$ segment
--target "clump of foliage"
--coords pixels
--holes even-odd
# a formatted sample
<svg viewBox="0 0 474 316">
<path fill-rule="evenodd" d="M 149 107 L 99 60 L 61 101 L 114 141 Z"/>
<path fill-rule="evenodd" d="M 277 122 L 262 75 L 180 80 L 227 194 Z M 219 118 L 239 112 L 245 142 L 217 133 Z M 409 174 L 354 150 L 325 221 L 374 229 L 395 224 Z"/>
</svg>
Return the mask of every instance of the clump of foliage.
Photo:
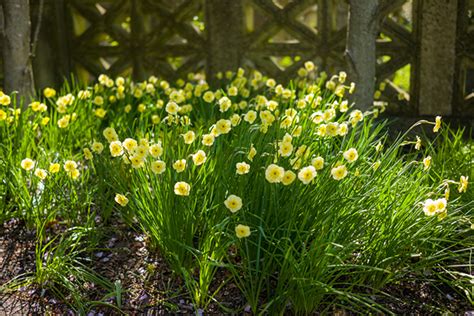
<svg viewBox="0 0 474 316">
<path fill-rule="evenodd" d="M 154 77 L 138 83 L 120 77 L 115 79 L 102 75 L 93 87 L 66 87 L 60 92 L 47 88 L 40 99 L 22 110 L 3 94 L 0 127 L 2 131 L 0 172 L 6 184 L 0 192 L 0 219 L 19 217 L 37 232 L 37 269 L 26 281 L 55 289 L 60 285 L 81 300 L 66 276 L 72 273 L 80 283 L 88 276 L 112 292 L 111 283 L 94 274 L 87 265 L 87 258 L 96 243 L 94 218 L 98 215 L 111 224 L 118 216 L 133 227 L 137 225 L 148 236 L 150 250 L 157 249 L 164 255 L 173 271 L 182 278 L 195 307 L 204 308 L 215 299 L 220 287 L 211 291 L 216 272 L 224 270 L 238 287 L 253 312 L 298 313 L 327 312 L 334 306 L 356 311 L 387 312 L 386 308 L 373 299 L 385 294 L 382 289 L 414 275 L 422 279 L 428 270 L 437 272 L 432 282 L 444 282 L 472 300 L 471 256 L 473 239 L 472 199 L 467 199 L 469 176 L 472 180 L 472 160 L 466 160 L 461 173 L 442 164 L 453 148 L 458 152 L 460 136 L 443 131 L 441 150 L 418 137 L 411 142 L 405 134 L 395 140 L 387 140 L 384 123 L 373 123 L 383 107 L 364 112 L 353 108 L 346 98 L 356 86 L 347 83 L 345 72 L 331 78 L 316 74 L 313 63 L 306 63 L 300 78 L 286 87 L 254 70 L 247 74 L 243 69 L 221 75 L 221 89 L 212 90 L 200 74 L 190 74 L 188 81 L 179 80 L 174 85 Z M 68 230 L 60 239 L 48 237 L 45 226 L 54 221 L 61 222 Z M 442 128 L 441 117 L 431 122 L 423 121 L 416 124 L 432 124 L 434 133 Z M 454 165 L 467 155 L 462 151 L 452 159 Z M 414 150 L 406 154 L 406 145 L 413 145 Z"/>
</svg>

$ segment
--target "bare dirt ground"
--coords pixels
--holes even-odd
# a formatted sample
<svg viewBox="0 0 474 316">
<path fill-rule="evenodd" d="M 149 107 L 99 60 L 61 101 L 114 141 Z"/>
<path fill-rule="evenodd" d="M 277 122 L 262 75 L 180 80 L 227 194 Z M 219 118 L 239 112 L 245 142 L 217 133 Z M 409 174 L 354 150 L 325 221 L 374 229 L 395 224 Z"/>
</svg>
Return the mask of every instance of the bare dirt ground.
<svg viewBox="0 0 474 316">
<path fill-rule="evenodd" d="M 91 300 L 100 300 L 116 305 L 120 303 L 122 312 L 129 315 L 195 314 L 195 310 L 180 278 L 173 273 L 158 252 L 151 253 L 146 246 L 146 237 L 122 224 L 118 224 L 110 227 L 98 250 L 91 254 L 92 269 L 124 290 L 120 298 L 110 297 L 104 300 L 106 293 L 93 284 L 85 286 L 89 289 L 85 296 Z M 459 315 L 474 316 L 474 309 L 465 298 L 449 289 L 435 288 L 427 283 L 420 283 L 414 279 L 385 289 L 393 298 L 376 298 L 377 301 L 396 314 L 427 315 L 449 312 Z M 35 267 L 35 258 L 34 232 L 28 231 L 20 221 L 11 220 L 0 228 L 0 286 L 22 274 L 34 272 Z M 29 286 L 13 292 L 0 293 L 0 315 L 77 315 L 65 302 L 61 302 L 47 291 L 33 286 Z M 224 314 L 224 310 L 233 310 L 240 314 L 250 314 L 243 297 L 224 271 L 218 271 L 211 291 L 224 284 L 215 299 L 205 310 L 198 310 L 197 314 Z M 121 313 L 117 310 L 100 306 L 92 308 L 87 316 L 113 315 Z M 338 309 L 333 309 L 332 313 L 336 315 L 349 315 L 352 313 Z"/>
</svg>

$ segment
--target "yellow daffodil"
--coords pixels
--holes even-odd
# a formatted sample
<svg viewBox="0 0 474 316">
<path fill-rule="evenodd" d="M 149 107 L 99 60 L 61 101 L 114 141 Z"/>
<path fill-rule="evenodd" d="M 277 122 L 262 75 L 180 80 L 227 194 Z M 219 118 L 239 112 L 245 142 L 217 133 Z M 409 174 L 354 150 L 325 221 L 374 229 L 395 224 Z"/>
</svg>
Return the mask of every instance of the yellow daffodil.
<svg viewBox="0 0 474 316">
<path fill-rule="evenodd" d="M 242 199 L 239 197 L 235 195 L 229 195 L 225 201 L 224 202 L 225 205 L 233 214 L 242 208 Z"/>
<path fill-rule="evenodd" d="M 60 170 L 60 164 L 58 163 L 51 163 L 49 167 L 49 171 L 51 174 L 58 173 Z"/>
<path fill-rule="evenodd" d="M 316 68 L 313 62 L 311 61 L 306 61 L 304 64 L 305 69 L 309 72 L 313 71 Z"/>
<path fill-rule="evenodd" d="M 43 103 L 41 103 L 37 101 L 30 103 L 29 105 L 35 113 L 36 112 L 43 112 L 47 110 L 47 106 Z"/>
<path fill-rule="evenodd" d="M 268 182 L 273 183 L 278 183 L 282 181 L 284 174 L 284 168 L 281 167 L 275 164 L 270 164 L 266 169 L 265 173 L 265 177 Z"/>
<path fill-rule="evenodd" d="M 98 154 L 102 153 L 102 152 L 104 148 L 103 144 L 99 142 L 96 142 L 94 141 L 91 146 L 92 151 L 96 152 Z"/>
<path fill-rule="evenodd" d="M 47 98 L 51 98 L 55 96 L 56 96 L 56 90 L 52 88 L 51 88 L 48 87 L 43 90 L 43 95 Z"/>
<path fill-rule="evenodd" d="M 177 182 L 174 186 L 174 193 L 179 196 L 188 196 L 190 192 L 190 186 L 188 183 L 184 182 Z"/>
<path fill-rule="evenodd" d="M 110 127 L 109 127 L 105 129 L 104 128 L 103 134 L 105 138 L 106 138 L 109 143 L 114 141 L 118 141 L 118 136 L 114 128 Z"/>
<path fill-rule="evenodd" d="M 183 137 L 185 144 L 192 144 L 194 142 L 195 138 L 195 133 L 192 131 L 188 131 L 187 133 L 180 135 Z"/>
<path fill-rule="evenodd" d="M 439 116 L 436 116 L 434 125 L 433 130 L 434 133 L 437 133 L 441 127 L 441 118 L 443 117 Z"/>
<path fill-rule="evenodd" d="M 172 101 L 168 103 L 167 104 L 165 108 L 166 112 L 171 115 L 176 115 L 180 109 L 180 107 L 176 104 L 177 103 Z"/>
<path fill-rule="evenodd" d="M 95 96 L 95 97 L 92 102 L 96 105 L 98 106 L 102 106 L 104 104 L 104 100 L 102 96 Z"/>
<path fill-rule="evenodd" d="M 203 150 L 199 150 L 194 154 L 192 155 L 192 159 L 195 165 L 197 166 L 201 165 L 205 162 L 207 158 L 206 154 Z"/>
<path fill-rule="evenodd" d="M 11 99 L 9 95 L 5 94 L 3 94 L 3 91 L 0 95 L 0 104 L 4 106 L 6 106 L 10 105 L 11 101 Z"/>
<path fill-rule="evenodd" d="M 211 134 L 204 134 L 202 137 L 202 144 L 205 146 L 212 146 L 214 142 L 215 138 L 215 136 Z"/>
<path fill-rule="evenodd" d="M 80 100 L 84 100 L 90 98 L 92 94 L 91 91 L 87 90 L 80 90 L 78 93 L 78 97 Z"/>
<path fill-rule="evenodd" d="M 32 170 L 35 166 L 35 161 L 29 158 L 26 158 L 21 161 L 21 166 L 24 170 L 28 171 Z"/>
<path fill-rule="evenodd" d="M 447 202 L 445 198 L 444 198 L 436 200 L 428 199 L 423 203 L 423 212 L 428 216 L 433 216 L 437 213 L 445 212 L 446 208 Z"/>
<path fill-rule="evenodd" d="M 220 98 L 218 102 L 219 104 L 219 109 L 221 113 L 225 112 L 231 107 L 232 103 L 230 99 L 224 96 L 225 97 Z"/>
<path fill-rule="evenodd" d="M 320 157 L 316 157 L 311 160 L 311 164 L 315 169 L 316 171 L 321 170 L 324 168 L 324 158 Z"/>
<path fill-rule="evenodd" d="M 285 171 L 283 176 L 282 181 L 281 179 L 282 184 L 286 186 L 291 184 L 292 183 L 293 183 L 296 178 L 296 174 L 292 171 L 290 170 L 286 170 L 288 171 Z"/>
<path fill-rule="evenodd" d="M 235 227 L 236 236 L 240 239 L 240 238 L 244 238 L 249 237 L 251 233 L 250 231 L 250 227 L 245 225 L 240 224 Z"/>
<path fill-rule="evenodd" d="M 58 127 L 63 128 L 69 127 L 68 126 L 70 122 L 70 115 L 66 115 L 64 116 L 57 121 Z"/>
<path fill-rule="evenodd" d="M 130 153 L 132 153 L 137 146 L 138 146 L 138 142 L 134 139 L 130 138 L 126 138 L 122 143 L 122 146 Z"/>
<path fill-rule="evenodd" d="M 47 173 L 46 170 L 39 168 L 38 168 L 34 171 L 34 175 L 41 179 L 42 180 L 43 180 L 47 177 Z"/>
<path fill-rule="evenodd" d="M 250 165 L 244 162 L 240 162 L 236 164 L 236 173 L 240 175 L 243 175 L 249 173 L 250 169 Z"/>
<path fill-rule="evenodd" d="M 420 150 L 422 145 L 422 141 L 420 137 L 418 136 L 416 136 L 416 140 L 415 147 L 416 150 Z"/>
<path fill-rule="evenodd" d="M 241 120 L 241 119 L 240 115 L 236 114 L 233 114 L 230 119 L 231 125 L 234 127 L 240 124 Z"/>
<path fill-rule="evenodd" d="M 77 163 L 75 161 L 71 160 L 66 160 L 63 166 L 63 167 L 65 171 L 70 172 L 76 169 L 77 169 Z"/>
<path fill-rule="evenodd" d="M 129 200 L 125 195 L 119 194 L 117 193 L 115 197 L 115 202 L 119 204 L 120 206 L 124 207 L 128 204 Z"/>
<path fill-rule="evenodd" d="M 161 145 L 162 144 L 153 144 L 153 145 L 149 147 L 149 151 L 150 155 L 154 158 L 160 158 L 163 153 L 163 149 Z"/>
<path fill-rule="evenodd" d="M 217 121 L 215 125 L 217 133 L 220 135 L 221 134 L 226 134 L 230 132 L 231 128 L 231 124 L 230 120 L 222 119 L 221 119 Z"/>
<path fill-rule="evenodd" d="M 350 163 L 351 163 L 357 160 L 358 158 L 358 153 L 356 149 L 355 148 L 351 148 L 349 149 L 343 153 L 343 155 L 344 159 Z"/>
<path fill-rule="evenodd" d="M 444 212 L 446 210 L 447 204 L 447 200 L 445 198 L 441 198 L 436 200 L 435 201 L 436 208 L 438 213 Z"/>
<path fill-rule="evenodd" d="M 349 108 L 348 102 L 349 101 L 346 100 L 342 101 L 339 107 L 339 111 L 342 113 L 343 113 L 347 112 Z"/>
<path fill-rule="evenodd" d="M 326 125 L 326 134 L 327 136 L 331 136 L 333 137 L 337 135 L 338 134 L 339 124 L 336 122 L 331 122 Z"/>
<path fill-rule="evenodd" d="M 214 101 L 215 97 L 213 92 L 211 91 L 206 91 L 203 95 L 203 100 L 208 103 L 210 103 Z"/>
<path fill-rule="evenodd" d="M 293 145 L 290 143 L 292 142 L 282 141 L 279 146 L 279 150 L 278 152 L 281 156 L 285 157 L 289 157 L 292 154 L 293 150 Z"/>
<path fill-rule="evenodd" d="M 146 145 L 140 144 L 139 146 L 135 147 L 133 151 L 133 155 L 137 156 L 143 159 L 144 159 L 147 157 L 149 150 L 149 149 L 148 145 Z"/>
<path fill-rule="evenodd" d="M 45 126 L 46 125 L 49 123 L 50 119 L 49 117 L 44 117 L 43 119 L 42 117 L 41 124 L 41 125 Z M 0 121 L 1 119 L 1 109 L 0 111 Z"/>
<path fill-rule="evenodd" d="M 163 161 L 159 160 L 157 161 L 153 161 L 151 164 L 151 169 L 154 174 L 162 174 L 166 169 L 166 163 Z"/>
<path fill-rule="evenodd" d="M 83 149 L 84 157 L 86 160 L 90 160 L 93 159 L 93 155 L 89 148 L 85 148 Z"/>
<path fill-rule="evenodd" d="M 317 174 L 316 169 L 312 166 L 308 166 L 301 169 L 298 174 L 298 179 L 305 184 L 309 184 L 316 176 Z"/>
<path fill-rule="evenodd" d="M 461 176 L 459 182 L 458 192 L 461 193 L 466 192 L 467 190 L 469 177 L 467 176 Z"/>
<path fill-rule="evenodd" d="M 132 166 L 132 168 L 138 169 L 144 167 L 145 157 L 135 154 L 129 158 L 130 162 Z"/>
<path fill-rule="evenodd" d="M 431 163 L 432 159 L 431 156 L 427 156 L 427 157 L 423 159 L 424 170 L 426 170 L 430 168 Z"/>
<path fill-rule="evenodd" d="M 347 135 L 349 127 L 348 126 L 346 123 L 342 123 L 338 125 L 337 135 L 342 136 L 343 136 Z"/>
<path fill-rule="evenodd" d="M 252 145 L 249 151 L 247 158 L 251 161 L 253 161 L 253 159 L 257 153 L 257 152 L 254 146 Z"/>
<path fill-rule="evenodd" d="M 80 173 L 78 169 L 74 169 L 74 170 L 67 172 L 68 176 L 74 180 L 78 179 L 78 178 L 80 175 Z"/>
<path fill-rule="evenodd" d="M 257 112 L 250 110 L 244 116 L 244 121 L 249 122 L 247 123 L 253 124 L 257 117 Z"/>
<path fill-rule="evenodd" d="M 334 180 L 341 180 L 346 177 L 348 173 L 345 165 L 340 165 L 340 166 L 332 168 L 331 170 L 331 174 Z"/>
<path fill-rule="evenodd" d="M 173 164 L 173 169 L 174 169 L 179 173 L 184 171 L 186 167 L 186 159 L 182 159 L 175 161 Z"/>
<path fill-rule="evenodd" d="M 112 141 L 109 146 L 110 154 L 111 152 L 112 157 L 117 157 L 122 155 L 123 153 L 123 147 L 121 142 L 117 140 L 118 141 Z"/>
</svg>

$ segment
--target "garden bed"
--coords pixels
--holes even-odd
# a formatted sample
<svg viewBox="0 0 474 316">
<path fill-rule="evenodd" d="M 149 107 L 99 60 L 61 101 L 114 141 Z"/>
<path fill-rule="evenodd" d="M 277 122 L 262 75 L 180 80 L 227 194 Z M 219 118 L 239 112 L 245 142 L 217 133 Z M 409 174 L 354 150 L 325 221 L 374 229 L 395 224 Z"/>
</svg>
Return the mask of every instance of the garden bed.
<svg viewBox="0 0 474 316">
<path fill-rule="evenodd" d="M 115 231 L 104 240 L 104 244 L 100 247 L 107 250 L 95 253 L 95 259 L 91 268 L 110 280 L 120 280 L 124 290 L 122 300 L 122 311 L 128 314 L 142 314 L 146 313 L 161 314 L 177 313 L 182 314 L 195 314 L 195 311 L 178 276 L 173 275 L 163 258 L 148 252 L 144 236 L 136 231 L 125 226 L 121 223 L 110 227 L 104 227 L 105 231 Z M 384 290 L 389 296 L 376 299 L 378 303 L 382 304 L 397 314 L 427 314 L 449 312 L 460 315 L 472 310 L 472 306 L 463 297 L 448 287 L 436 288 L 427 281 L 420 281 L 414 275 L 411 280 L 406 280 L 399 284 L 389 286 Z M 3 259 L 0 263 L 1 268 L 5 273 L 1 282 L 5 282 L 21 273 L 34 272 L 34 235 L 26 232 L 22 222 L 12 221 L 1 230 L 0 251 Z M 0 312 L 6 314 L 43 314 L 47 312 L 63 315 L 74 312 L 67 304 L 61 303 L 46 292 L 41 298 L 41 290 L 36 286 L 32 285 L 18 292 L 0 295 Z M 220 291 L 216 300 L 225 307 L 237 311 L 245 311 L 248 307 L 235 284 L 230 282 Z M 108 315 L 113 309 L 97 307 L 90 311 L 88 315 Z M 215 302 L 201 313 L 223 314 L 222 310 Z M 91 289 L 89 293 L 84 294 L 92 300 L 100 300 L 104 294 Z M 342 309 L 334 309 L 333 314 L 349 314 L 352 312 Z M 215 288 L 226 279 L 224 275 L 215 279 Z M 109 302 L 115 302 L 115 298 L 111 298 Z"/>
<path fill-rule="evenodd" d="M 354 89 L 342 72 L 330 78 L 316 72 L 311 63 L 306 63 L 306 75 L 285 87 L 255 71 L 224 74 L 219 89 L 212 90 L 200 75 L 190 74 L 188 82 L 169 83 L 154 77 L 138 84 L 121 77 L 114 79 L 102 75 L 92 87 L 68 87 L 59 92 L 49 88 L 23 110 L 8 96 L 0 94 L 1 117 L 0 173 L 5 182 L 0 192 L 1 245 L 1 296 L 3 312 L 67 314 L 213 313 L 290 314 L 414 313 L 467 312 L 473 304 L 472 254 L 474 242 L 473 193 L 468 180 L 473 178 L 473 144 L 462 130 L 449 129 L 440 117 L 415 122 L 404 134 L 388 137 L 386 123 L 374 120 L 385 109 L 383 104 L 363 112 L 347 101 Z M 419 127 L 430 128 L 430 136 L 420 131 Z"/>
</svg>

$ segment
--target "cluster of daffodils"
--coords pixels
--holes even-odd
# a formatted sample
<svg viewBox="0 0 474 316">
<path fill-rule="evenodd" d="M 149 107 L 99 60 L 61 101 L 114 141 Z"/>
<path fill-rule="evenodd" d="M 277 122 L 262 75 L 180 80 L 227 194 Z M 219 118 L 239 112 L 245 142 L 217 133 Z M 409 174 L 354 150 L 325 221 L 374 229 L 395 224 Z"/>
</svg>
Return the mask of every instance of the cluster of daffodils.
<svg viewBox="0 0 474 316">
<path fill-rule="evenodd" d="M 289 189 L 299 183 L 305 186 L 317 185 L 318 181 L 339 181 L 360 175 L 363 164 L 368 164 L 374 172 L 380 168 L 383 145 L 379 141 L 373 156 L 361 148 L 348 148 L 341 145 L 348 134 L 358 129 L 367 118 L 375 117 L 386 108 L 382 102 L 365 113 L 353 107 L 346 97 L 354 92 L 356 84 L 348 82 L 346 73 L 342 72 L 329 78 L 325 73 L 317 73 L 317 66 L 307 61 L 299 71 L 294 85 L 287 87 L 255 70 L 248 72 L 241 68 L 234 72 L 227 72 L 217 75 L 222 84 L 220 89 L 212 89 L 201 74 L 189 74 L 186 80 L 178 80 L 174 84 L 153 76 L 139 83 L 120 77 L 114 79 L 104 75 L 99 76 L 97 83 L 82 90 L 59 95 L 52 87 L 43 90 L 44 100 L 30 103 L 29 108 L 38 115 L 58 113 L 54 128 L 64 131 L 78 118 L 102 131 L 101 135 L 93 135 L 82 149 L 84 160 L 91 160 L 105 151 L 109 157 L 137 172 L 147 173 L 145 179 L 152 177 L 171 178 L 169 186 L 173 194 L 182 197 L 192 196 L 198 174 L 203 165 L 213 165 L 219 159 L 234 159 L 229 168 L 234 177 L 259 177 L 272 185 L 281 184 Z M 224 204 L 233 214 L 242 208 L 242 200 L 236 195 L 229 195 Z M 81 175 L 74 161 L 64 162 L 63 168 L 72 179 Z M 133 197 L 132 193 L 124 192 L 116 195 L 115 201 L 124 208 Z M 240 224 L 235 229 L 238 238 L 250 236 L 250 227 Z M 130 133 L 131 125 L 147 129 L 135 133 L 144 137 L 118 137 Z M 21 112 L 0 112 L 0 120 L 13 120 Z M 33 172 L 43 180 L 56 169 L 39 169 Z M 434 125 L 433 131 L 438 132 L 441 127 L 441 117 L 437 117 L 433 122 L 423 122 Z M 23 170 L 33 170 L 36 164 L 33 160 L 22 162 Z M 9 97 L 0 92 L 0 105 L 9 105 L 11 101 Z M 421 163 L 426 171 L 431 167 L 431 156 L 426 156 Z M 459 182 L 459 190 L 465 192 L 467 185 L 467 179 Z M 423 146 L 419 136 L 413 143 L 417 151 Z M 49 117 L 43 117 L 40 124 L 48 125 Z M 225 152 L 228 157 L 214 155 L 218 152 Z M 106 127 L 104 119 L 115 127 Z M 62 168 L 58 163 L 56 173 Z"/>
<path fill-rule="evenodd" d="M 9 124 L 13 123 L 19 116 L 21 112 L 21 109 L 17 108 L 15 109 L 10 107 L 11 105 L 11 98 L 9 95 L 5 94 L 1 91 L 0 92 L 0 122 L 5 121 Z"/>
<path fill-rule="evenodd" d="M 186 126 L 191 125 L 191 113 L 196 106 L 216 107 L 221 114 L 234 113 L 216 124 L 212 134 L 219 130 L 221 134 L 227 133 L 231 126 L 236 126 L 243 119 L 251 125 L 258 119 L 261 131 L 265 131 L 277 121 L 282 128 L 294 129 L 293 133 L 301 133 L 301 127 L 297 125 L 301 117 L 301 112 L 308 108 L 314 109 L 311 118 L 318 127 L 318 133 L 322 136 L 345 135 L 348 131 L 348 124 L 353 126 L 363 120 L 364 112 L 352 111 L 345 122 L 337 122 L 334 118 L 340 113 L 347 113 L 351 107 L 348 101 L 343 99 L 346 93 L 353 93 L 355 87 L 354 83 L 346 83 L 347 76 L 343 71 L 332 77 L 323 85 L 328 76 L 324 73 L 317 73 L 317 67 L 311 62 L 306 62 L 298 72 L 297 86 L 306 93 L 300 96 L 294 89 L 286 88 L 271 78 L 266 77 L 256 70 L 252 71 L 248 74 L 240 67 L 237 72 L 227 72 L 218 76 L 227 80 L 228 84 L 225 89 L 212 90 L 202 74 L 189 74 L 186 81 L 178 80 L 175 85 L 153 76 L 142 82 L 136 83 L 122 77 L 113 79 L 105 75 L 100 75 L 96 84 L 85 89 L 60 95 L 52 87 L 43 89 L 44 102 L 34 101 L 29 105 L 33 111 L 48 114 L 49 106 L 60 114 L 55 123 L 61 129 L 66 129 L 80 117 L 101 119 L 119 114 L 143 116 L 153 124 L 177 125 Z M 325 89 L 337 97 L 328 104 L 323 104 L 321 92 Z M 11 113 L 1 110 L 0 119 L 12 121 L 17 113 Z M 0 92 L 0 105 L 10 105 L 10 97 Z M 280 102 L 295 102 L 293 107 L 282 112 Z M 44 117 L 41 123 L 46 126 L 50 122 L 50 117 Z M 204 141 L 208 144 L 212 143 L 211 137 L 207 136 Z M 375 115 L 379 113 L 377 109 L 371 112 Z M 90 113 L 82 113 L 85 109 Z"/>
<path fill-rule="evenodd" d="M 447 201 L 445 198 L 441 198 L 436 200 L 428 199 L 423 203 L 423 211 L 427 216 L 431 216 L 438 215 L 440 219 L 446 217 L 447 213 Z"/>
<path fill-rule="evenodd" d="M 243 205 L 242 200 L 241 198 L 235 195 L 231 194 L 227 198 L 224 202 L 224 204 L 229 211 L 233 213 L 235 213 L 241 209 Z M 238 224 L 235 228 L 235 233 L 238 238 L 242 238 L 249 237 L 251 233 L 250 228 L 249 226 L 241 224 Z"/>
<path fill-rule="evenodd" d="M 11 96 L 7 95 L 0 91 L 0 106 L 4 106 L 0 108 L 0 121 L 6 121 L 9 125 L 16 121 L 22 112 L 21 108 L 17 106 L 14 108 L 12 107 Z M 48 112 L 48 106 L 44 102 L 36 101 L 32 101 L 27 107 L 40 117 L 39 123 L 44 126 L 48 124 L 50 120 L 49 116 L 47 116 Z M 56 92 L 54 89 L 46 88 L 54 92 L 54 96 Z M 48 92 L 48 95 L 53 95 L 52 93 Z M 42 116 L 44 113 L 46 116 Z"/>
<path fill-rule="evenodd" d="M 21 161 L 21 168 L 29 172 L 33 171 L 33 174 L 41 180 L 45 180 L 49 176 L 61 172 L 61 165 L 55 162 L 49 164 L 48 170 L 37 167 L 37 162 L 29 158 L 26 158 Z M 78 165 L 76 161 L 70 160 L 66 160 L 63 165 L 64 170 L 69 177 L 75 180 L 80 177 L 80 172 L 78 169 Z"/>
<path fill-rule="evenodd" d="M 132 138 L 127 138 L 122 141 L 120 141 L 117 133 L 114 128 L 108 127 L 103 131 L 103 135 L 109 143 L 109 149 L 111 157 L 116 158 L 120 157 L 124 163 L 130 165 L 135 169 L 140 169 L 148 167 L 154 175 L 159 175 L 164 173 L 167 168 L 167 163 L 162 158 L 164 151 L 160 139 L 155 143 L 151 143 L 148 139 L 144 138 L 139 139 L 138 141 Z M 203 149 L 199 149 L 188 157 L 184 158 L 169 162 L 173 170 L 178 174 L 182 173 L 188 168 L 188 158 L 189 158 L 195 166 L 201 166 L 207 161 L 207 154 Z M 174 186 L 174 193 L 179 196 L 189 196 L 191 189 L 190 183 L 182 181 L 177 181 Z M 181 135 L 183 139 L 184 144 L 190 145 L 195 141 L 196 137 L 194 131 L 189 131 Z M 101 143 L 95 142 L 92 146 L 92 150 L 100 153 L 104 147 Z M 120 205 L 124 204 L 117 201 Z M 203 136 L 203 144 L 205 139 Z"/>
<path fill-rule="evenodd" d="M 271 164 L 266 168 L 265 175 L 266 180 L 271 183 L 281 183 L 286 186 L 291 184 L 297 177 L 303 184 L 308 185 L 317 177 L 317 171 L 324 169 L 325 161 L 323 157 L 318 156 L 311 159 L 311 165 L 300 168 L 299 165 L 293 165 L 294 169 L 299 169 L 297 176 L 292 170 L 286 170 L 282 167 L 276 164 Z M 338 181 L 344 179 L 348 174 L 347 166 L 339 162 L 331 169 L 331 175 L 333 179 Z M 343 158 L 349 163 L 355 162 L 358 158 L 358 153 L 355 148 L 351 148 L 344 152 L 343 153 Z M 282 148 L 290 147 L 290 143 L 281 142 L 279 152 L 281 155 Z"/>
<path fill-rule="evenodd" d="M 458 182 L 451 180 L 446 180 L 442 185 L 446 186 L 445 192 L 443 198 L 435 199 L 437 200 L 429 199 L 425 200 L 422 204 L 423 211 L 425 215 L 430 217 L 436 215 L 437 215 L 440 220 L 444 219 L 447 215 L 447 207 L 448 201 L 450 197 L 450 189 L 449 185 L 452 184 L 458 185 L 458 193 L 464 193 L 467 191 L 469 180 L 469 176 L 461 176 Z"/>
<path fill-rule="evenodd" d="M 56 90 L 47 87 L 43 92 L 44 97 L 62 114 L 57 123 L 59 127 L 65 128 L 78 117 L 75 111 L 88 105 L 94 117 L 101 119 L 109 115 L 110 109 L 120 107 L 127 114 L 147 114 L 153 124 L 191 125 L 190 114 L 195 106 L 202 104 L 217 107 L 220 113 L 229 113 L 238 110 L 249 110 L 241 115 L 233 115 L 228 118 L 233 127 L 242 119 L 252 124 L 258 117 L 261 121 L 261 129 L 265 130 L 277 120 L 282 127 L 289 128 L 300 119 L 297 110 L 308 108 L 319 109 L 313 113 L 312 118 L 316 124 L 323 123 L 319 131 L 321 135 L 325 135 L 325 125 L 335 117 L 337 111 L 344 113 L 350 110 L 349 102 L 342 99 L 346 92 L 353 93 L 356 86 L 352 83 L 346 85 L 346 74 L 342 72 L 330 79 L 325 86 L 327 90 L 334 93 L 337 97 L 328 109 L 321 109 L 323 97 L 319 93 L 325 88 L 320 85 L 328 76 L 324 73 L 317 74 L 315 65 L 311 62 L 306 62 L 304 67 L 299 70 L 298 86 L 308 92 L 304 95 L 297 96 L 294 89 L 286 88 L 271 78 L 267 78 L 257 71 L 252 71 L 248 77 L 241 67 L 236 73 L 226 72 L 225 77 L 230 82 L 225 89 L 211 90 L 202 74 L 188 74 L 188 82 L 179 79 L 174 87 L 168 81 L 152 76 L 143 82 L 135 83 L 120 77 L 114 80 L 106 75 L 100 75 L 96 84 L 75 94 L 70 93 L 56 97 Z M 327 128 L 327 136 L 344 135 L 347 131 L 347 122 L 353 125 L 362 120 L 363 112 L 355 111 L 348 117 L 348 121 L 340 125 L 333 121 Z M 279 101 L 295 101 L 295 109 L 279 114 Z M 255 94 L 259 91 L 271 91 L 269 95 Z M 221 126 L 221 130 L 226 130 L 226 126 Z"/>
<path fill-rule="evenodd" d="M 74 111 L 70 114 L 66 114 L 66 113 L 70 112 L 69 108 L 73 108 L 74 103 L 76 99 L 75 96 L 69 93 L 69 94 L 59 97 L 56 101 L 56 109 L 58 113 L 62 114 L 61 118 L 58 119 L 57 123 L 58 127 L 63 128 L 65 128 L 69 126 L 70 122 L 76 121 L 77 115 Z"/>
<path fill-rule="evenodd" d="M 139 115 L 139 120 L 151 120 L 152 125 L 165 131 L 180 130 L 179 138 L 164 148 L 159 137 L 120 139 L 115 129 L 110 126 L 103 131 L 112 159 L 120 158 L 123 163 L 137 170 L 150 171 L 156 177 L 168 171 L 175 174 L 171 187 L 175 195 L 185 197 L 192 194 L 194 171 L 190 166 L 200 167 L 210 159 L 219 159 L 207 156 L 217 144 L 229 144 L 231 138 L 251 133 L 259 133 L 261 138 L 271 134 L 268 144 L 274 149 L 269 151 L 265 145 L 260 148 L 250 142 L 241 146 L 237 151 L 242 152 L 242 146 L 248 146 L 246 158 L 235 163 L 233 173 L 237 176 L 244 176 L 253 171 L 257 177 L 263 177 L 268 183 L 289 186 L 297 180 L 304 185 L 315 185 L 319 173 L 327 167 L 330 179 L 340 181 L 352 175 L 359 176 L 360 172 L 357 162 L 360 154 L 356 148 L 349 148 L 337 153 L 326 156 L 319 154 L 314 141 L 331 143 L 335 139 L 344 137 L 368 117 L 374 117 L 384 110 L 384 104 L 365 112 L 356 109 L 343 97 L 354 92 L 354 83 L 346 83 L 347 76 L 343 71 L 329 79 L 325 74 L 316 75 L 314 63 L 308 62 L 299 72 L 300 77 L 295 88 L 288 88 L 254 70 L 247 76 L 242 68 L 235 73 L 227 72 L 217 77 L 227 79 L 228 84 L 224 89 L 212 90 L 203 77 L 196 74 L 190 74 L 187 82 L 180 80 L 174 86 L 153 76 L 138 84 L 120 77 L 114 80 L 104 75 L 99 77 L 99 82 L 91 89 L 80 91 L 75 100 L 88 100 L 93 106 L 93 114 L 100 119 L 108 115 L 117 115 L 109 110 L 111 105 L 122 104 L 125 113 Z M 213 111 L 207 126 L 194 126 L 192 116 L 200 114 L 192 110 L 197 107 L 202 111 Z M 233 214 L 242 208 L 242 200 L 236 195 L 229 195 L 224 204 Z M 93 154 L 100 154 L 105 146 L 95 140 L 91 146 L 83 149 L 85 159 L 92 159 Z M 237 237 L 242 238 L 250 235 L 250 227 L 240 224 L 236 228 Z M 181 157 L 176 157 L 177 148 L 183 145 L 193 149 L 191 153 Z M 122 206 L 126 206 L 131 193 L 117 195 L 115 201 Z M 364 163 L 369 163 L 372 170 L 376 171 L 382 165 L 379 159 L 364 159 Z M 436 117 L 435 122 L 427 122 L 434 125 L 435 133 L 441 128 L 441 117 Z M 431 157 L 427 156 L 422 163 L 425 170 L 430 169 Z M 64 103 L 75 99 L 67 95 L 59 98 Z M 421 139 L 417 137 L 415 145 L 416 150 L 421 150 Z M 378 154 L 384 149 L 380 142 L 374 146 Z M 273 163 L 267 163 L 265 157 L 272 157 Z M 276 140 L 274 135 L 284 135 Z M 226 141 L 219 141 L 222 136 Z"/>
</svg>

